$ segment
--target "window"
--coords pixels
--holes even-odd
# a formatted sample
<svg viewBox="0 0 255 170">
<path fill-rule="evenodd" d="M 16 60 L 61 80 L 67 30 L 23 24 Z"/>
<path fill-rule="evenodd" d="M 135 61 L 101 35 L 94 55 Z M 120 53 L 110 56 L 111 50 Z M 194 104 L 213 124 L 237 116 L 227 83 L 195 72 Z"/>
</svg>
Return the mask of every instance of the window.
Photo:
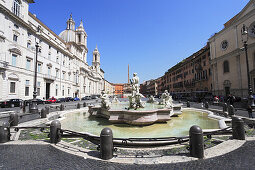
<svg viewBox="0 0 255 170">
<path fill-rule="evenodd" d="M 58 84 L 56 84 L 56 97 L 58 94 Z"/>
<path fill-rule="evenodd" d="M 27 42 L 27 48 L 30 49 L 31 49 L 31 43 L 29 42 Z"/>
<path fill-rule="evenodd" d="M 229 72 L 229 62 L 228 61 L 224 61 L 223 66 L 223 67 L 224 72 L 222 73 L 226 73 Z"/>
<path fill-rule="evenodd" d="M 17 62 L 16 63 L 17 59 L 17 55 L 13 54 L 12 55 L 12 66 L 16 66 Z"/>
<path fill-rule="evenodd" d="M 51 67 L 48 67 L 48 74 L 50 77 L 51 73 Z"/>
<path fill-rule="evenodd" d="M 42 64 L 40 63 L 38 63 L 37 70 L 38 73 L 40 73 L 42 68 Z"/>
<path fill-rule="evenodd" d="M 25 96 L 29 96 L 29 87 L 30 81 L 28 80 L 26 80 L 25 85 Z"/>
<path fill-rule="evenodd" d="M 40 88 L 37 88 L 37 96 L 40 96 Z"/>
<path fill-rule="evenodd" d="M 65 77 L 65 72 L 63 72 L 62 74 L 62 78 L 64 81 Z"/>
<path fill-rule="evenodd" d="M 60 70 L 56 69 L 56 78 L 59 78 L 59 71 Z"/>
<path fill-rule="evenodd" d="M 10 82 L 10 93 L 15 93 L 15 84 L 17 83 L 13 82 Z"/>
<path fill-rule="evenodd" d="M 20 4 L 19 0 L 14 0 L 12 10 L 15 15 L 19 16 L 20 14 L 20 8 L 21 4 Z"/>
<path fill-rule="evenodd" d="M 29 80 L 26 80 L 26 84 L 24 85 L 29 86 L 30 82 Z"/>
<path fill-rule="evenodd" d="M 59 62 L 59 58 L 57 56 L 56 61 L 58 64 Z"/>
<path fill-rule="evenodd" d="M 68 95 L 70 95 L 70 89 L 68 87 Z"/>
<path fill-rule="evenodd" d="M 16 24 L 14 24 L 14 27 L 17 29 L 19 29 L 19 26 Z"/>
<path fill-rule="evenodd" d="M 51 60 L 51 53 L 48 53 L 48 59 Z"/>
<path fill-rule="evenodd" d="M 16 42 L 17 42 L 18 36 L 14 34 L 13 37 L 13 41 Z"/>
<path fill-rule="evenodd" d="M 81 35 L 79 33 L 78 38 L 79 44 L 81 41 Z"/>
<path fill-rule="evenodd" d="M 32 34 L 29 32 L 27 32 L 28 37 L 30 37 Z"/>
<path fill-rule="evenodd" d="M 26 62 L 26 69 L 29 70 L 31 69 L 31 59 L 27 59 Z"/>
<path fill-rule="evenodd" d="M 29 96 L 29 86 L 26 86 L 25 89 L 25 96 Z"/>
<path fill-rule="evenodd" d="M 224 40 L 225 41 L 222 41 L 221 45 L 221 49 L 224 50 L 226 50 L 228 46 L 228 41 Z"/>
</svg>

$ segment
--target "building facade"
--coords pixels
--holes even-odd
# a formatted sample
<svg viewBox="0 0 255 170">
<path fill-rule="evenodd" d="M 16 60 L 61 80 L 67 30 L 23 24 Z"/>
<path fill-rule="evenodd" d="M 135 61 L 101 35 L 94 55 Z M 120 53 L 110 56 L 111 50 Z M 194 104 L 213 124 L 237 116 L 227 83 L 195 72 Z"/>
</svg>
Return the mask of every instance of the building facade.
<svg viewBox="0 0 255 170">
<path fill-rule="evenodd" d="M 167 90 L 171 93 L 186 93 L 202 91 L 205 92 L 211 92 L 212 86 L 211 72 L 210 65 L 210 50 L 209 45 L 207 45 L 195 53 L 177 64 L 169 69 L 164 75 L 161 79 L 162 79 L 162 81 L 159 85 L 161 90 L 159 91 Z"/>
<path fill-rule="evenodd" d="M 124 84 L 118 83 L 120 84 L 113 84 L 114 86 L 114 90 L 115 88 L 114 94 L 118 96 L 119 97 L 123 97 Z"/>
<path fill-rule="evenodd" d="M 29 13 L 29 4 L 35 2 L 32 0 L 9 0 L 7 1 L 0 1 L 0 82 L 0 100 L 14 98 L 31 99 L 33 95 L 33 89 L 35 70 L 35 66 L 37 66 L 37 97 L 46 99 L 52 96 L 57 97 L 81 97 L 92 94 L 100 94 L 104 87 L 104 73 L 100 66 L 100 54 L 96 46 L 93 52 L 93 59 L 92 66 L 88 66 L 87 59 L 88 50 L 87 45 L 87 35 L 83 26 L 83 21 L 76 29 L 72 14 L 67 21 L 67 27 L 59 36 L 49 28 L 33 14 Z M 39 46 L 38 50 L 37 65 L 35 65 L 36 61 L 36 45 Z"/>
<path fill-rule="evenodd" d="M 104 89 L 105 93 L 110 95 L 114 95 L 115 87 L 114 85 L 106 80 L 104 82 Z"/>
<path fill-rule="evenodd" d="M 248 60 L 249 68 L 251 76 L 251 83 L 254 92 L 255 86 L 255 23 L 255 0 L 250 0 L 248 4 L 235 16 L 230 20 L 224 24 L 224 28 L 209 39 L 211 54 L 212 75 L 213 86 L 212 84 L 213 90 L 212 90 L 215 95 L 225 95 L 232 94 L 237 96 L 244 97 L 248 95 L 248 86 L 247 71 L 245 51 L 241 49 L 244 47 L 242 40 L 241 31 L 244 24 L 248 27 Z"/>
</svg>

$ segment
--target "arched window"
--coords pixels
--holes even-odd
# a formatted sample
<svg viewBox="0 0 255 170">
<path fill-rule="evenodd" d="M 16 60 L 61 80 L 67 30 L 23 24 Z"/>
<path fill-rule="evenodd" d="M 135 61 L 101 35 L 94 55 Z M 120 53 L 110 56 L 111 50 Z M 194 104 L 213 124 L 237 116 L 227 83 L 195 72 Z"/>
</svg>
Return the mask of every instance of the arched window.
<svg viewBox="0 0 255 170">
<path fill-rule="evenodd" d="M 20 15 L 20 8 L 21 4 L 19 0 L 14 0 L 13 4 L 13 8 L 12 9 L 14 14 L 18 16 Z"/>
<path fill-rule="evenodd" d="M 223 66 L 223 73 L 225 73 L 229 72 L 229 63 L 226 59 L 226 61 L 224 61 Z"/>
</svg>

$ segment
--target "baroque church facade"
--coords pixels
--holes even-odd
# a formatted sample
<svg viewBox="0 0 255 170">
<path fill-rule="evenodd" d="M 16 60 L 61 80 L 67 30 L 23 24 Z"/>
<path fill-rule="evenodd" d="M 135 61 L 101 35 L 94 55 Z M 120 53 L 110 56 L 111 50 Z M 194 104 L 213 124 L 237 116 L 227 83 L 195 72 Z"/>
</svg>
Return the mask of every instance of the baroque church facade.
<svg viewBox="0 0 255 170">
<path fill-rule="evenodd" d="M 67 28 L 58 35 L 49 28 L 33 14 L 29 12 L 29 4 L 35 2 L 32 0 L 0 0 L 0 83 L 0 100 L 14 98 L 29 99 L 33 98 L 33 91 L 35 71 L 35 66 L 37 66 L 37 82 L 36 86 L 37 92 L 37 98 L 46 99 L 53 96 L 57 98 L 64 97 L 82 97 L 93 94 L 100 94 L 104 87 L 104 72 L 100 67 L 100 54 L 97 46 L 93 52 L 93 61 L 91 66 L 88 65 L 87 58 L 88 51 L 87 44 L 87 35 L 82 20 L 77 28 L 71 14 L 67 22 Z M 37 51 L 37 65 L 35 65 L 36 61 L 36 50 Z"/>
<path fill-rule="evenodd" d="M 248 63 L 250 75 L 250 80 L 253 92 L 255 88 L 255 0 L 250 0 L 246 6 L 236 15 L 234 17 L 224 24 L 224 28 L 220 31 L 212 36 L 209 40 L 210 46 L 211 59 L 212 81 L 212 90 L 213 94 L 227 96 L 228 94 L 232 94 L 236 96 L 244 97 L 248 97 L 248 89 L 247 66 L 246 59 L 245 50 L 243 49 L 244 45 L 242 41 L 241 29 L 245 26 L 248 30 L 247 52 L 248 56 Z"/>
</svg>

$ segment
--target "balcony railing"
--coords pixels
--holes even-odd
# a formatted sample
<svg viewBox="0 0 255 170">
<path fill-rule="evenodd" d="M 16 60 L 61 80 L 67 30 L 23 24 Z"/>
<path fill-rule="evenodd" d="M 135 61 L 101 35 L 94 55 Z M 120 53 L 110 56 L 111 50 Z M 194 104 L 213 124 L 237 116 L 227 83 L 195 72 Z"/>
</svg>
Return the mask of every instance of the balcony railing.
<svg viewBox="0 0 255 170">
<path fill-rule="evenodd" d="M 48 74 L 43 74 L 43 78 L 51 80 L 54 80 L 52 81 L 56 80 L 56 77 Z"/>
</svg>

